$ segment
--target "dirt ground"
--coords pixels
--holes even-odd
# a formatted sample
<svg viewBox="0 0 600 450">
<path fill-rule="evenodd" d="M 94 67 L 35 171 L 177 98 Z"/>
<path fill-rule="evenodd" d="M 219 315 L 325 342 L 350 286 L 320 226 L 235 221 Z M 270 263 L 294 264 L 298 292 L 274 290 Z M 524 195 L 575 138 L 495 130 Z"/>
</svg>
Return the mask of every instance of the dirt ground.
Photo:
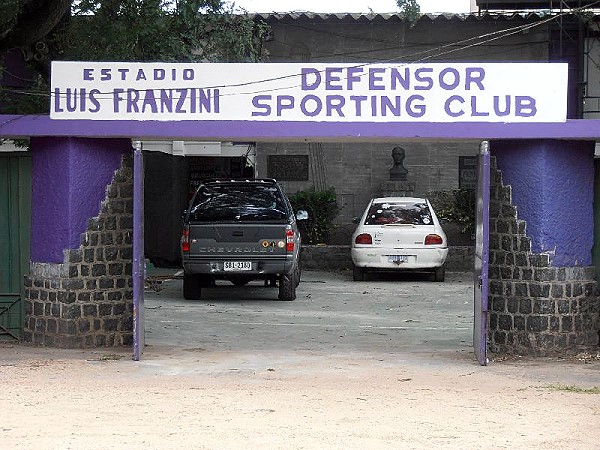
<svg viewBox="0 0 600 450">
<path fill-rule="evenodd" d="M 31 349 L 20 345 L 3 345 L 0 363 L 0 408 L 3 412 L 0 428 L 0 447 L 4 449 L 157 449 L 185 448 L 200 449 L 434 449 L 600 449 L 600 359 L 588 357 L 570 361 L 536 360 L 499 361 L 480 368 L 468 356 L 416 355 L 402 362 L 391 356 L 377 358 L 339 355 L 297 354 L 295 359 L 285 355 L 256 355 L 251 368 L 238 369 L 239 358 L 249 357 L 232 353 L 208 354 L 201 351 L 173 355 L 170 348 L 154 349 L 151 356 L 140 362 L 132 362 L 130 352 L 104 352 Z"/>
<path fill-rule="evenodd" d="M 308 276 L 296 302 L 270 303 L 258 299 L 242 303 L 214 298 L 194 304 L 186 303 L 167 290 L 146 300 L 149 339 L 141 362 L 132 361 L 131 349 L 66 350 L 34 348 L 23 344 L 0 343 L 0 449 L 9 449 L 319 449 L 560 449 L 587 450 L 600 449 L 600 355 L 586 354 L 566 360 L 539 358 L 493 358 L 485 368 L 476 363 L 464 335 L 446 339 L 444 345 L 429 346 L 422 340 L 405 348 L 389 345 L 388 331 L 410 338 L 411 326 L 418 325 L 400 299 L 415 298 L 415 291 L 429 289 L 432 284 L 419 281 L 401 285 L 410 295 L 399 294 L 392 300 L 397 308 L 375 303 L 356 323 L 370 323 L 369 328 L 356 328 L 356 345 L 347 344 L 357 312 L 342 310 L 330 316 L 309 316 L 309 310 L 329 311 L 341 297 L 345 301 L 377 288 L 379 300 L 399 291 L 398 282 L 357 285 L 327 281 L 330 298 L 322 295 L 318 275 Z M 191 308 L 214 323 L 230 324 L 232 328 L 205 342 L 201 339 L 185 345 L 172 343 L 161 331 L 173 328 L 172 314 L 180 312 L 194 322 Z M 234 345 L 245 340 L 233 323 L 237 317 L 254 328 L 252 339 L 264 339 L 265 345 Z M 402 305 L 403 330 L 392 330 L 375 316 L 396 314 Z M 450 278 L 445 286 L 449 299 L 461 292 L 471 295 L 460 279 Z M 294 345 L 273 345 L 275 323 L 278 330 L 286 330 Z M 331 331 L 331 336 L 313 344 L 302 331 L 304 325 L 313 335 Z M 301 320 L 290 320 L 290 308 L 302 309 Z M 345 316 L 344 335 L 333 319 Z M 358 345 L 370 332 L 369 348 Z M 449 328 L 441 325 L 436 333 L 445 336 Z M 319 320 L 329 323 L 316 331 Z M 346 296 L 336 293 L 336 289 L 346 289 Z M 257 315 L 268 310 L 270 317 Z M 200 322 L 194 332 L 203 329 Z"/>
</svg>

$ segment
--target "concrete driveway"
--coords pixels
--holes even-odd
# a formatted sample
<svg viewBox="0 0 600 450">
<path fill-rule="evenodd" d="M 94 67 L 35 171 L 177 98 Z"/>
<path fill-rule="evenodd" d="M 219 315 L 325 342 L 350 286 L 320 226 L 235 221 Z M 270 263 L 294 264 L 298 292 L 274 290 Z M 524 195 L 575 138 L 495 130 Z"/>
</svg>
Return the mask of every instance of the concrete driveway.
<svg viewBox="0 0 600 450">
<path fill-rule="evenodd" d="M 363 356 L 406 352 L 428 354 L 441 352 L 472 353 L 473 295 L 472 273 L 449 273 L 444 283 L 430 282 L 426 274 L 372 275 L 370 281 L 354 282 L 350 271 L 338 272 L 304 271 L 297 292 L 297 299 L 292 302 L 277 301 L 277 288 L 266 288 L 258 280 L 240 289 L 222 280 L 217 288 L 203 288 L 201 301 L 187 301 L 182 298 L 182 279 L 169 280 L 159 285 L 160 291 L 146 291 L 146 348 L 170 346 L 184 350 L 227 351 L 258 353 L 285 352 L 359 353 Z"/>
</svg>

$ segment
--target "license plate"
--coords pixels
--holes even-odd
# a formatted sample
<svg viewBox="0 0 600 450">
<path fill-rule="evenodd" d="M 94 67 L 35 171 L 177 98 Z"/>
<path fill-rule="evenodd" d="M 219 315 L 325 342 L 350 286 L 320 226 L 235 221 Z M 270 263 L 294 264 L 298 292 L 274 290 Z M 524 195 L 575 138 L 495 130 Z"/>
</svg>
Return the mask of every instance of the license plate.
<svg viewBox="0 0 600 450">
<path fill-rule="evenodd" d="M 224 270 L 227 271 L 241 271 L 252 270 L 252 262 L 250 261 L 228 261 L 224 262 Z"/>
<path fill-rule="evenodd" d="M 388 257 L 388 261 L 391 263 L 395 263 L 399 264 L 400 263 L 404 263 L 408 261 L 408 255 L 389 255 Z"/>
</svg>

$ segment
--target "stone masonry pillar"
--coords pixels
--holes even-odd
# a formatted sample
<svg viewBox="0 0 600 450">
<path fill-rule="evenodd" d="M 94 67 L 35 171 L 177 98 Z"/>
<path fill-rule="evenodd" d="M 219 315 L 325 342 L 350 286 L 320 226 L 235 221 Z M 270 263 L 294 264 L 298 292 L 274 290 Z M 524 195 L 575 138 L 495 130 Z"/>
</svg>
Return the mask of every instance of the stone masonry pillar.
<svg viewBox="0 0 600 450">
<path fill-rule="evenodd" d="M 24 339 L 36 345 L 70 348 L 131 345 L 133 328 L 132 277 L 133 187 L 132 148 L 130 139 L 88 139 L 68 137 L 64 138 L 32 138 L 32 224 L 30 273 L 25 280 L 25 316 Z"/>
<path fill-rule="evenodd" d="M 567 141 L 499 141 L 491 143 L 492 163 L 490 206 L 490 282 L 489 347 L 492 352 L 536 355 L 545 356 L 580 352 L 597 348 L 600 310 L 594 268 L 591 264 L 591 253 L 593 242 L 594 143 Z"/>
</svg>

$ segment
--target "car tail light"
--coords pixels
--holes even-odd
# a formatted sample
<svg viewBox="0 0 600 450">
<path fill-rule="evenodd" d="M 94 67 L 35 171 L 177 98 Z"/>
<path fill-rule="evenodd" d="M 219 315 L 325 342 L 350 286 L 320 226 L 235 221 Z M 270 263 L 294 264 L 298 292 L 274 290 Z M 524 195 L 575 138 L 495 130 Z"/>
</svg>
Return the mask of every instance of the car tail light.
<svg viewBox="0 0 600 450">
<path fill-rule="evenodd" d="M 363 233 L 356 236 L 355 240 L 355 244 L 365 244 L 369 245 L 372 244 L 372 236 L 367 233 Z"/>
<path fill-rule="evenodd" d="M 286 231 L 286 251 L 289 252 L 293 252 L 294 250 L 294 232 L 291 228 L 287 228 Z"/>
<path fill-rule="evenodd" d="M 182 232 L 181 241 L 181 250 L 184 252 L 189 252 L 190 250 L 189 235 L 189 230 L 188 228 L 184 228 Z"/>
<path fill-rule="evenodd" d="M 438 245 L 443 243 L 443 238 L 440 236 L 436 234 L 430 234 L 426 236 L 424 243 L 426 245 Z"/>
</svg>

